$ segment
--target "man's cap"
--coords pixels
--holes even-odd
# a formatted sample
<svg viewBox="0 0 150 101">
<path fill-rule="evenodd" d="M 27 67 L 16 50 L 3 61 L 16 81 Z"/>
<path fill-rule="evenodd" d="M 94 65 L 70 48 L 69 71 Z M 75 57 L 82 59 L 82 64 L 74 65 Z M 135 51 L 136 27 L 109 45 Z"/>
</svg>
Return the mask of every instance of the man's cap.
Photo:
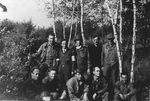
<svg viewBox="0 0 150 101">
<path fill-rule="evenodd" d="M 74 41 L 82 41 L 82 36 L 80 35 L 76 35 Z"/>
<path fill-rule="evenodd" d="M 114 35 L 111 33 L 107 35 L 107 39 L 114 39 Z"/>
</svg>

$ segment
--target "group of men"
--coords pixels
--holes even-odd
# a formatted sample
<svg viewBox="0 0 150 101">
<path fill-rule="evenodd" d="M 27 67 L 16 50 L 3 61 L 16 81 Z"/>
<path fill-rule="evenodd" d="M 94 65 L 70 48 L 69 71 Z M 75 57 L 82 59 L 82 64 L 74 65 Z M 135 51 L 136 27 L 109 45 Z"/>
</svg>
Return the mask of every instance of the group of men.
<svg viewBox="0 0 150 101">
<path fill-rule="evenodd" d="M 33 59 L 34 58 L 40 57 L 41 63 L 40 67 L 33 67 L 31 70 L 31 75 L 24 83 L 23 87 L 24 95 L 29 98 L 44 101 L 49 101 L 50 99 L 55 100 L 59 99 L 61 100 L 68 99 L 72 101 L 79 101 L 83 100 L 90 101 L 109 101 L 111 97 L 116 101 L 136 101 L 136 94 L 137 90 L 127 82 L 127 74 L 122 74 L 122 80 L 117 82 L 118 74 L 118 63 L 117 52 L 113 34 L 107 34 L 107 43 L 102 46 L 99 43 L 99 36 L 95 34 L 92 38 L 93 43 L 87 47 L 82 44 L 82 40 L 81 36 L 76 36 L 74 41 L 76 45 L 71 48 L 67 47 L 68 45 L 68 40 L 65 39 L 61 40 L 60 45 L 55 42 L 55 36 L 51 33 L 48 38 L 48 42 L 42 44 L 37 52 L 32 55 Z"/>
</svg>

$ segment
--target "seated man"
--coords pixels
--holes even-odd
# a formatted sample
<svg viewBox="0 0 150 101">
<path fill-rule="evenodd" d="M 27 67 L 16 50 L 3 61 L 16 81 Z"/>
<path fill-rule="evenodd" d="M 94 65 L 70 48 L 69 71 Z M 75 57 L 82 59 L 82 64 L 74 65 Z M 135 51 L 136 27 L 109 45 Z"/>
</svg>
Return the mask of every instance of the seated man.
<svg viewBox="0 0 150 101">
<path fill-rule="evenodd" d="M 34 99 L 35 97 L 36 96 L 40 94 L 41 92 L 41 85 L 40 87 L 41 83 L 38 81 L 39 73 L 40 72 L 38 68 L 34 67 L 31 71 L 31 77 L 26 80 L 23 85 L 23 91 L 24 97 L 28 98 L 29 99 Z"/>
<path fill-rule="evenodd" d="M 60 89 L 61 85 L 60 81 L 56 75 L 56 69 L 54 68 L 50 69 L 49 69 L 48 73 L 48 77 L 47 75 L 42 81 L 43 89 L 43 91 L 48 91 L 50 94 L 52 100 L 54 100 L 58 99 L 59 96 L 61 92 Z"/>
<path fill-rule="evenodd" d="M 66 84 L 67 86 L 68 94 L 69 92 L 70 101 L 76 101 L 87 100 L 87 95 L 88 91 L 87 87 L 88 88 L 85 84 L 85 80 L 83 79 L 83 75 L 84 71 L 80 70 L 82 69 L 77 68 L 75 74 L 75 76 L 69 79 Z"/>
<path fill-rule="evenodd" d="M 40 95 L 35 98 L 35 101 L 50 101 L 51 100 L 50 93 L 47 91 L 43 91 Z"/>
<path fill-rule="evenodd" d="M 121 78 L 121 81 L 117 81 L 115 84 L 115 89 L 114 90 L 115 94 L 114 97 L 114 101 L 137 101 L 136 97 L 136 93 L 137 91 L 133 86 L 133 85 L 127 82 L 127 74 L 126 73 L 122 73 L 121 76 L 122 80 Z"/>
<path fill-rule="evenodd" d="M 89 97 L 89 100 L 96 101 L 108 101 L 108 94 L 110 93 L 107 92 L 108 88 L 108 84 L 104 76 L 103 75 L 103 74 L 100 68 L 96 66 L 96 67 L 93 68 L 93 75 L 87 79 L 86 83 L 89 85 L 89 95 L 88 93 Z"/>
</svg>

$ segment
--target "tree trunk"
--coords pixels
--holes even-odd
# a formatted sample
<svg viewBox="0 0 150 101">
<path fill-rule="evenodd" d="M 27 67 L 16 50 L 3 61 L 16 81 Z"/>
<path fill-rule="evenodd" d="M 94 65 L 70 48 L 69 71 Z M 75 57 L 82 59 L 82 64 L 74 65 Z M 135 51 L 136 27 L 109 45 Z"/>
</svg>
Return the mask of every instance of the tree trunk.
<svg viewBox="0 0 150 101">
<path fill-rule="evenodd" d="M 63 11 L 63 38 L 65 39 L 66 38 L 65 31 L 65 26 L 66 28 L 65 23 L 65 13 Z"/>
<path fill-rule="evenodd" d="M 70 44 L 72 34 L 72 30 L 74 18 L 74 10 L 75 0 L 73 0 L 72 3 L 72 7 L 73 9 L 72 14 L 71 25 L 69 38 L 68 42 L 68 46 L 69 48 Z"/>
<path fill-rule="evenodd" d="M 119 38 L 121 45 L 122 43 L 122 0 L 120 0 L 120 29 L 119 32 L 120 30 L 119 36 L 120 34 Z"/>
<path fill-rule="evenodd" d="M 80 21 L 81 27 L 81 33 L 83 41 L 83 45 L 85 45 L 85 40 L 83 27 L 83 17 L 84 11 L 83 4 L 83 0 L 80 0 L 81 10 L 81 17 Z"/>
<path fill-rule="evenodd" d="M 130 80 L 131 83 L 135 82 L 134 81 L 134 70 L 135 56 L 135 52 L 136 38 L 136 7 L 135 0 L 132 0 L 133 4 L 133 36 L 132 40 L 133 38 L 132 43 L 132 53 L 131 66 Z"/>
<path fill-rule="evenodd" d="M 75 37 L 77 35 L 78 23 L 78 17 L 77 20 L 75 24 Z"/>
<path fill-rule="evenodd" d="M 52 0 L 52 10 L 53 22 L 53 31 L 55 36 L 55 40 L 57 40 L 56 32 L 55 25 L 55 14 L 54 10 L 55 12 L 54 5 L 54 0 Z"/>
<path fill-rule="evenodd" d="M 120 45 L 119 44 L 118 37 L 115 25 L 116 21 L 115 23 L 116 20 L 113 20 L 112 14 L 110 10 L 109 5 L 107 1 L 107 0 L 106 1 L 106 5 L 108 10 L 109 16 L 110 16 L 113 29 L 115 39 L 117 51 L 118 58 L 119 66 L 119 75 L 121 80 L 122 66 L 122 60 L 121 56 L 120 47 L 119 48 Z"/>
</svg>

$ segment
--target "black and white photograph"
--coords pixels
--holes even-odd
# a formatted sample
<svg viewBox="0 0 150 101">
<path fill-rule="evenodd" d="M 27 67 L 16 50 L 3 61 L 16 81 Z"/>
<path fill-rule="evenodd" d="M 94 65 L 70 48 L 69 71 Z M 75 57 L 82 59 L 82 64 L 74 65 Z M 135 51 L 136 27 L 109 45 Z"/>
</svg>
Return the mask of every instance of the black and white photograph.
<svg viewBox="0 0 150 101">
<path fill-rule="evenodd" d="M 150 0 L 0 0 L 0 101 L 150 101 Z"/>
</svg>

